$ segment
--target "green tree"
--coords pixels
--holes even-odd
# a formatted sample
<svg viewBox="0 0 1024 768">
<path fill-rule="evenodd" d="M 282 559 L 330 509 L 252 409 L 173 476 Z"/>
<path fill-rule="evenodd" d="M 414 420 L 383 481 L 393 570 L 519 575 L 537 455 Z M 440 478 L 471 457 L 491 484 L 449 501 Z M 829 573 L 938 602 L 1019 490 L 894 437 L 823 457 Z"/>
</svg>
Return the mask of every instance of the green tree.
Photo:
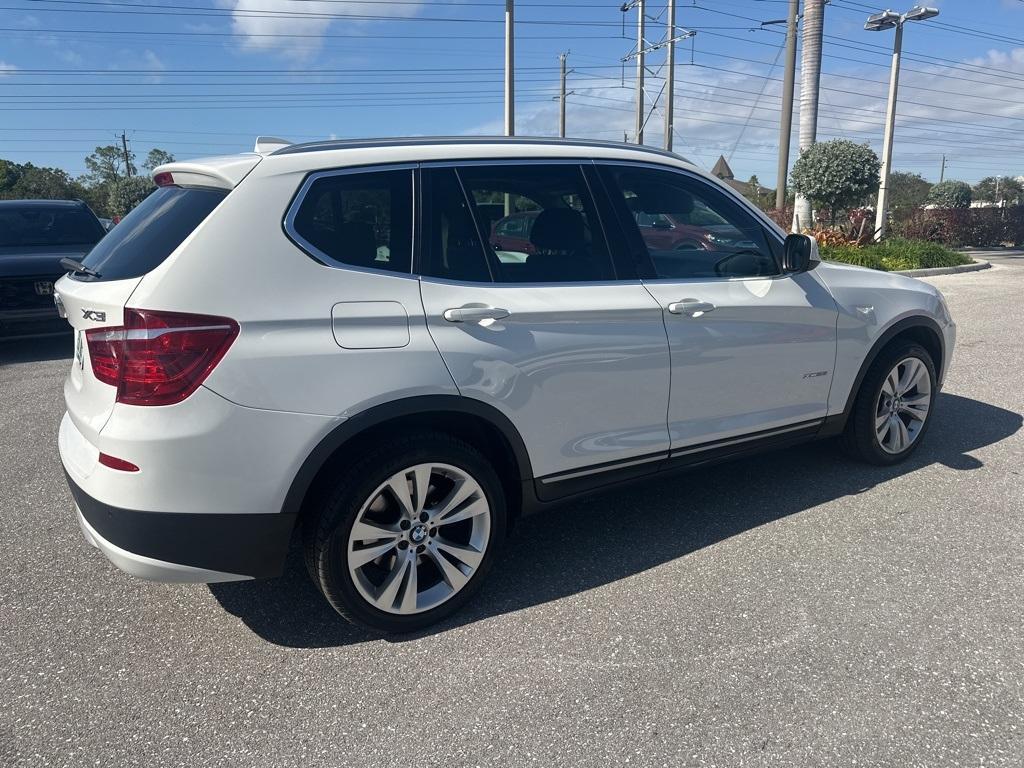
<svg viewBox="0 0 1024 768">
<path fill-rule="evenodd" d="M 158 148 L 152 148 L 148 153 L 146 159 L 143 164 L 143 168 L 151 172 L 157 167 L 163 164 L 169 163 L 174 161 L 174 156 L 170 153 Z"/>
<path fill-rule="evenodd" d="M 928 194 L 927 202 L 940 208 L 969 208 L 972 201 L 972 191 L 970 185 L 965 182 L 956 180 L 946 180 L 933 186 Z"/>
<path fill-rule="evenodd" d="M 990 176 L 983 179 L 976 184 L 972 193 L 972 199 L 992 203 L 1006 205 L 1018 205 L 1024 202 L 1024 185 L 1012 177 L 1000 177 Z"/>
<path fill-rule="evenodd" d="M 75 184 L 67 173 L 60 169 L 35 166 L 31 163 L 19 164 L 0 159 L 0 198 L 7 199 L 74 199 L 79 197 L 80 188 Z"/>
<path fill-rule="evenodd" d="M 837 139 L 815 144 L 806 149 L 795 162 L 791 172 L 791 183 L 794 191 L 804 196 L 820 208 L 827 208 L 833 224 L 839 212 L 862 204 L 867 194 L 879 185 L 880 160 L 867 144 L 858 144 L 849 140 Z"/>
<path fill-rule="evenodd" d="M 756 175 L 752 175 L 747 183 L 748 187 L 745 197 L 762 209 L 774 205 L 774 195 L 773 191 L 764 187 L 760 182 Z"/>
<path fill-rule="evenodd" d="M 148 196 L 155 187 L 148 176 L 135 176 L 118 180 L 109 185 L 109 196 L 107 208 L 112 216 L 123 217 Z"/>
<path fill-rule="evenodd" d="M 12 199 L 8 194 L 13 188 L 22 175 L 22 166 L 11 161 L 0 159 L 0 195 L 7 199 Z"/>
<path fill-rule="evenodd" d="M 129 175 L 134 169 L 134 155 L 129 151 L 128 160 L 131 165 L 130 169 L 125 167 L 125 156 L 122 148 L 114 145 L 97 146 L 95 151 L 85 158 L 85 164 L 88 171 L 84 178 L 91 184 L 107 184 L 118 180 Z"/>
<path fill-rule="evenodd" d="M 889 181 L 889 210 L 906 210 L 920 208 L 925 204 L 932 185 L 918 173 L 895 171 L 890 174 Z"/>
</svg>

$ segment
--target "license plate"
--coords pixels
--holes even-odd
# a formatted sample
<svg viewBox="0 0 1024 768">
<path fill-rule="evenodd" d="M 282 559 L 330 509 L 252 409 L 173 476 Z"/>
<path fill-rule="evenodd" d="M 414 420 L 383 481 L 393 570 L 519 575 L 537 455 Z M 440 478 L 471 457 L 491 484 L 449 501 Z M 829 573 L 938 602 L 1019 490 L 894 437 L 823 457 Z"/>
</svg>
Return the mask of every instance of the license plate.
<svg viewBox="0 0 1024 768">
<path fill-rule="evenodd" d="M 75 361 L 81 371 L 84 367 L 84 359 L 82 331 L 77 331 L 75 338 L 75 354 L 74 352 Z"/>
<path fill-rule="evenodd" d="M 38 281 L 34 283 L 35 292 L 39 295 L 52 295 L 54 292 L 54 286 L 53 282 L 47 281 Z"/>
</svg>

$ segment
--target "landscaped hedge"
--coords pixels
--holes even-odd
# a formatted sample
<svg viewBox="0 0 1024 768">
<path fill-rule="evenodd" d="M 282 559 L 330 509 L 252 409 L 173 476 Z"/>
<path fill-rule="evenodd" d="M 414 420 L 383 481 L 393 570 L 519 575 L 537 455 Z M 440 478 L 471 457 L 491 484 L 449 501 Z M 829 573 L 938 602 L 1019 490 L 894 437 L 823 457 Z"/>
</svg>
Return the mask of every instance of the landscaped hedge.
<svg viewBox="0 0 1024 768">
<path fill-rule="evenodd" d="M 890 233 L 905 239 L 926 240 L 956 248 L 968 246 L 987 247 L 1004 245 L 1024 247 L 1024 205 L 1004 208 L 918 209 L 894 212 Z M 794 210 L 790 207 L 783 209 L 769 209 L 765 212 L 784 229 L 789 230 Z M 873 230 L 873 218 L 864 230 L 868 238 Z"/>
<path fill-rule="evenodd" d="M 1017 246 L 1024 245 L 1024 205 L 1005 208 L 984 208 L 915 210 L 909 216 L 896 218 L 892 227 L 893 233 L 906 238 L 926 240 L 955 247 L 970 246 L 984 247 L 1006 245 Z"/>
<path fill-rule="evenodd" d="M 847 263 L 885 271 L 898 271 L 914 269 L 956 266 L 971 263 L 970 258 L 936 243 L 919 240 L 912 240 L 893 238 L 881 242 L 860 246 L 850 244 L 834 245 L 819 245 L 822 259 Z"/>
</svg>

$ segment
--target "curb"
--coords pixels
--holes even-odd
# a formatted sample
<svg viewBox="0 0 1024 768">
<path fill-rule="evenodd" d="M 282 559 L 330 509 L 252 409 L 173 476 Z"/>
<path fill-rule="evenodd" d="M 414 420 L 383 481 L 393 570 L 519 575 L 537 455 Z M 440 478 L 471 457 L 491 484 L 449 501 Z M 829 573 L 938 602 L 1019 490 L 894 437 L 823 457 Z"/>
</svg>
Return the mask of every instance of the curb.
<svg viewBox="0 0 1024 768">
<path fill-rule="evenodd" d="M 974 259 L 971 264 L 940 268 L 928 268 L 900 271 L 894 271 L 893 274 L 898 274 L 913 277 L 924 277 L 963 273 L 979 271 L 990 268 L 992 264 L 986 260 L 980 259 Z"/>
</svg>

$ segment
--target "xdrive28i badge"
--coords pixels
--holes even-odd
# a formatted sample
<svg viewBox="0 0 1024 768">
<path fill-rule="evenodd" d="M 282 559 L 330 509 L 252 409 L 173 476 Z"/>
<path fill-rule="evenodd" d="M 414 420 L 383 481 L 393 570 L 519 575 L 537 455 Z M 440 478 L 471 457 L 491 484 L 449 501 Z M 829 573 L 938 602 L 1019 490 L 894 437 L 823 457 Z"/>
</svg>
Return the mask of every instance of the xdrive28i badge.
<svg viewBox="0 0 1024 768">
<path fill-rule="evenodd" d="M 105 311 L 100 311 L 88 309 L 82 309 L 82 315 L 83 319 L 100 322 L 104 322 L 106 319 L 106 315 Z"/>
</svg>

